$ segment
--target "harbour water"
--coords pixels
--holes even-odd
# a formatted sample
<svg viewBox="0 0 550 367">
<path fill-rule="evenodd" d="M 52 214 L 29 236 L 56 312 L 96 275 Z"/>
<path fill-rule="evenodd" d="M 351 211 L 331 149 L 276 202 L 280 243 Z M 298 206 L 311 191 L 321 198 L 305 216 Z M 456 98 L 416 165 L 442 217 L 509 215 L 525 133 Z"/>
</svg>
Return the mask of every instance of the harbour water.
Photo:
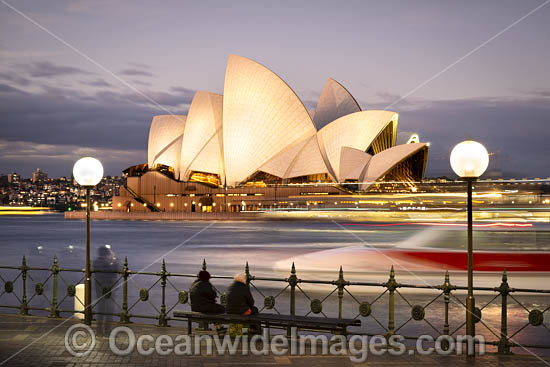
<svg viewBox="0 0 550 367">
<path fill-rule="evenodd" d="M 256 271 L 272 271 L 278 261 L 326 250 L 357 248 L 433 248 L 466 249 L 466 228 L 411 225 L 363 227 L 340 221 L 302 221 L 226 221 L 220 222 L 198 221 L 92 221 L 92 251 L 99 246 L 109 243 L 120 258 L 128 256 L 133 268 L 157 264 L 164 256 L 169 264 L 178 269 L 190 266 L 199 266 L 204 257 L 212 269 L 226 273 L 241 270 L 247 259 Z M 84 267 L 85 229 L 84 221 L 64 220 L 60 213 L 34 216 L 0 216 L 0 248 L 2 252 L 2 263 L 19 263 L 23 254 L 35 266 L 49 264 L 55 253 L 62 264 L 67 259 L 76 267 Z M 475 228 L 474 238 L 476 250 L 504 251 L 550 251 L 550 223 L 536 223 L 531 227 L 493 227 Z M 347 269 L 355 271 L 384 270 L 384 263 L 379 268 Z M 340 264 L 337 251 L 331 260 L 335 267 Z M 341 251 L 343 260 L 347 251 Z M 325 269 L 329 272 L 335 269 Z"/>
<path fill-rule="evenodd" d="M 256 221 L 252 222 L 238 221 L 211 222 L 207 221 L 92 221 L 92 259 L 99 246 L 109 244 L 119 259 L 128 258 L 130 270 L 158 272 L 163 258 L 169 272 L 194 274 L 199 271 L 204 258 L 210 272 L 217 275 L 230 275 L 244 270 L 244 265 L 248 260 L 252 275 L 285 278 L 290 274 L 290 265 L 294 260 L 298 276 L 303 279 L 332 280 L 337 279 L 339 266 L 343 264 L 345 280 L 370 281 L 386 281 L 394 261 L 390 258 L 369 262 L 370 254 L 379 250 L 398 248 L 417 248 L 464 249 L 466 244 L 466 230 L 460 226 L 455 228 L 417 225 L 359 226 L 337 221 Z M 0 216 L 0 265 L 19 265 L 24 254 L 30 267 L 50 267 L 56 254 L 61 268 L 82 269 L 85 265 L 85 222 L 78 220 L 65 220 L 60 213 L 34 216 Z M 550 251 L 550 224 L 536 223 L 531 227 L 485 227 L 476 229 L 474 237 L 476 250 L 503 251 Z M 396 307 L 396 324 L 400 325 L 410 317 L 410 307 L 406 304 L 426 304 L 439 294 L 436 290 L 412 292 L 401 290 L 407 301 L 397 296 Z M 351 286 L 350 290 L 356 300 L 346 294 L 344 298 L 344 312 L 346 316 L 356 317 L 359 300 L 375 300 L 384 288 Z M 409 284 L 442 284 L 445 268 L 412 272 L 396 271 L 397 281 Z M 550 289 L 549 274 L 526 273 L 509 275 L 510 286 Z M 306 292 L 297 303 L 297 312 L 303 314 L 309 312 L 310 300 L 306 297 L 322 299 L 334 289 L 330 286 L 309 286 L 304 284 L 302 288 Z M 550 333 L 543 327 L 528 327 L 517 336 L 522 343 L 543 343 L 550 340 Z M 500 305 L 498 297 L 495 303 L 483 308 L 483 320 L 489 328 L 498 332 L 500 320 Z M 517 330 L 527 322 L 527 313 L 519 304 L 511 303 L 509 307 L 509 330 Z M 443 321 L 443 303 L 441 299 L 433 303 L 426 317 L 441 332 Z M 520 299 L 528 309 L 545 309 L 550 303 L 550 297 L 521 295 Z M 153 305 L 138 302 L 133 311 L 142 314 L 155 314 L 160 290 L 154 286 L 150 295 Z M 262 294 L 255 292 L 258 304 L 263 304 L 263 295 L 277 294 L 285 285 L 258 281 Z M 409 322 L 400 330 L 405 335 L 417 335 L 422 332 L 435 333 L 427 323 Z M 501 280 L 501 273 L 476 275 L 476 285 L 497 287 Z M 171 278 L 175 289 L 167 296 L 170 308 L 177 300 L 177 289 L 188 289 L 191 278 L 179 279 Z M 451 330 L 460 326 L 465 312 L 457 301 L 450 304 L 451 314 Z M 159 277 L 135 276 L 132 301 L 137 300 L 137 289 L 151 286 Z M 387 301 L 381 298 L 373 309 L 373 315 L 384 324 L 387 319 Z M 337 309 L 337 298 L 335 293 L 323 303 L 323 313 L 333 317 Z M 370 317 L 363 320 L 363 331 L 383 333 L 383 329 Z M 284 293 L 277 300 L 276 306 L 280 312 L 288 312 L 288 295 Z M 465 276 L 461 273 L 451 273 L 451 283 L 465 285 Z M 63 284 L 78 282 L 82 274 L 64 274 Z M 477 303 L 482 306 L 496 294 L 477 294 Z M 47 277 L 47 272 L 31 272 L 35 282 Z M 494 340 L 488 328 L 479 325 L 479 332 Z M 15 276 L 15 272 L 1 271 L 5 280 Z M 223 280 L 217 280 L 217 286 L 222 290 L 228 283 Z M 46 305 L 47 301 L 37 298 L 33 302 Z M 0 298 L 0 304 L 5 304 L 7 295 Z M 64 304 L 70 309 L 69 300 L 63 299 Z"/>
</svg>

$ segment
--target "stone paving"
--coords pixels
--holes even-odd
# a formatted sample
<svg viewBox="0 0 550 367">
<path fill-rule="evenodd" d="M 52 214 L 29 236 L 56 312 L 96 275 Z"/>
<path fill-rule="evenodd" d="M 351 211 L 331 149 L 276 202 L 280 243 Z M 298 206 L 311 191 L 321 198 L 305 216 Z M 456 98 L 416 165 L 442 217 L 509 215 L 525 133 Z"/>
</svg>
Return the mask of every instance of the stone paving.
<svg viewBox="0 0 550 367">
<path fill-rule="evenodd" d="M 68 352 L 65 346 L 65 333 L 70 327 L 79 323 L 77 319 L 57 319 L 35 316 L 23 316 L 11 314 L 0 314 L 0 365 L 5 366 L 118 366 L 122 365 L 135 366 L 149 365 L 154 366 L 201 366 L 205 367 L 226 366 L 315 366 L 319 367 L 370 366 L 444 366 L 550 366 L 550 357 L 539 358 L 531 355 L 509 355 L 505 356 L 494 354 L 472 357 L 451 355 L 443 356 L 435 354 L 427 356 L 415 355 L 392 356 L 387 354 L 380 356 L 369 355 L 365 363 L 352 363 L 348 356 L 296 356 L 288 355 L 244 356 L 238 353 L 234 356 L 229 355 L 209 356 L 183 356 L 172 354 L 161 356 L 154 352 L 147 356 L 140 355 L 136 350 L 128 356 L 116 356 L 109 347 L 109 339 L 98 337 L 94 349 L 85 357 L 75 357 Z M 128 325 L 138 336 L 147 334 L 155 336 L 164 334 L 174 336 L 186 333 L 186 329 L 177 327 L 162 328 L 152 325 L 134 323 Z"/>
</svg>

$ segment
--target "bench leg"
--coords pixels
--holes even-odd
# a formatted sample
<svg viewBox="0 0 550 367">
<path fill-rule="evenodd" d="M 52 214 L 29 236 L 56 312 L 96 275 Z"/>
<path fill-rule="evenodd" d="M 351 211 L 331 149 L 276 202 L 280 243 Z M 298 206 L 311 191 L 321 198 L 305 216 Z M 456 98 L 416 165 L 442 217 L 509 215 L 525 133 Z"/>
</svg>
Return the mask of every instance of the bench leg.
<svg viewBox="0 0 550 367">
<path fill-rule="evenodd" d="M 190 319 L 188 319 L 188 335 L 192 335 L 192 320 Z"/>
<path fill-rule="evenodd" d="M 292 337 L 292 328 L 295 326 L 291 324 L 290 323 L 287 327 L 287 339 L 291 339 Z M 296 333 L 298 333 L 298 329 L 296 327 Z"/>
</svg>

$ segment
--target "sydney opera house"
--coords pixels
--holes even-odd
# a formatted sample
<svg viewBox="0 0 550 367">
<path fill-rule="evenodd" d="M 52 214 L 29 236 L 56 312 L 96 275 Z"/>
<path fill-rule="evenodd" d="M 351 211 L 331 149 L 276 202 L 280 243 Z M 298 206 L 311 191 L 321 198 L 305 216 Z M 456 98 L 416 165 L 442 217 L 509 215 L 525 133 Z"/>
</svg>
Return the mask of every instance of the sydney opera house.
<svg viewBox="0 0 550 367">
<path fill-rule="evenodd" d="M 123 172 L 127 175 L 127 185 L 113 201 L 113 210 L 139 211 L 236 211 L 283 207 L 304 208 L 314 205 L 325 207 L 337 205 L 341 207 L 356 206 L 355 196 L 378 190 L 385 185 L 400 190 L 414 190 L 414 183 L 423 179 L 428 153 L 428 144 L 419 142 L 416 133 L 404 144 L 396 145 L 398 121 L 398 113 L 384 110 L 363 110 L 351 94 L 340 83 L 328 78 L 315 109 L 309 112 L 297 95 L 280 77 L 264 66 L 245 57 L 230 55 L 227 63 L 223 95 L 204 91 L 196 91 L 187 115 L 163 115 L 154 117 L 149 131 L 147 163 L 130 167 Z"/>
</svg>

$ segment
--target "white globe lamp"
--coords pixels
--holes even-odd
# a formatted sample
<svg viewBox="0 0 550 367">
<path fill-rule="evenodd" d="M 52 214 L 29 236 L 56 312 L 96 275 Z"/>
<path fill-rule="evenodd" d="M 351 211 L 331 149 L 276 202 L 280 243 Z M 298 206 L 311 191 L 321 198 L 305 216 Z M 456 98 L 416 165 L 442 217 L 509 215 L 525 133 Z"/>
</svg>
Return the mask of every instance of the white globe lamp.
<svg viewBox="0 0 550 367">
<path fill-rule="evenodd" d="M 475 141 L 467 140 L 456 145 L 453 149 L 450 156 L 450 163 L 453 170 L 460 178 L 479 178 L 486 170 L 489 163 L 489 156 L 485 147 L 481 144 Z"/>
<path fill-rule="evenodd" d="M 90 157 L 85 157 L 80 159 L 74 164 L 73 169 L 73 175 L 76 181 L 82 186 L 94 186 L 98 184 L 101 180 L 104 172 L 103 167 L 100 161 L 94 158 Z"/>
<path fill-rule="evenodd" d="M 453 149 L 450 156 L 450 163 L 453 171 L 467 182 L 467 204 L 468 263 L 468 295 L 466 301 L 466 334 L 472 337 L 475 337 L 475 318 L 477 314 L 475 304 L 475 299 L 473 293 L 473 195 L 473 182 L 485 172 L 489 163 L 489 155 L 485 147 L 480 143 L 470 140 L 466 140 L 456 145 Z M 475 348 L 469 347 L 467 351 L 468 355 L 475 354 Z"/>
<path fill-rule="evenodd" d="M 100 161 L 91 157 L 85 157 L 78 160 L 73 167 L 73 175 L 78 184 L 86 188 L 86 266 L 84 308 L 84 320 L 87 325 L 91 325 L 92 319 L 92 311 L 91 296 L 92 292 L 91 273 L 90 240 L 90 194 L 91 188 L 99 183 L 104 175 L 103 167 Z"/>
</svg>

